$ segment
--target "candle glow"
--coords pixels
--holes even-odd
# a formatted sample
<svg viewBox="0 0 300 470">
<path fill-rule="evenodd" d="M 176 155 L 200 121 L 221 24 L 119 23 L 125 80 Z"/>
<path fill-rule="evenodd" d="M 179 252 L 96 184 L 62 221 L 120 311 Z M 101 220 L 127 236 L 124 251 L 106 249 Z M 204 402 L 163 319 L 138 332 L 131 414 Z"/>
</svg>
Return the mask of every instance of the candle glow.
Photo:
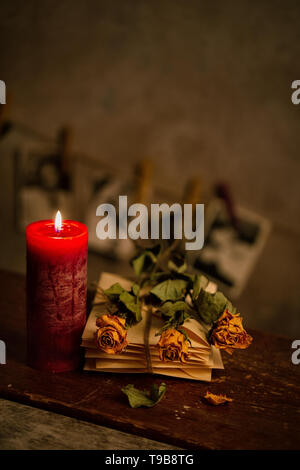
<svg viewBox="0 0 300 470">
<path fill-rule="evenodd" d="M 62 219 L 60 211 L 58 210 L 56 214 L 55 221 L 55 230 L 58 234 L 61 230 L 62 226 Z"/>
</svg>

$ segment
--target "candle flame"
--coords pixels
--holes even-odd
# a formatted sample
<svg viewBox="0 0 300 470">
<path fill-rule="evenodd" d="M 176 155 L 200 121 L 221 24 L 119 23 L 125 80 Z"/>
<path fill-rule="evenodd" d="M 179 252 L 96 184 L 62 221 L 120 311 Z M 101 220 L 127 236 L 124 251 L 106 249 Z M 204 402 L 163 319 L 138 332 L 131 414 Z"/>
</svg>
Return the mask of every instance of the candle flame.
<svg viewBox="0 0 300 470">
<path fill-rule="evenodd" d="M 62 225 L 62 219 L 60 211 L 58 210 L 56 214 L 55 221 L 55 230 L 57 233 L 61 231 Z"/>
</svg>

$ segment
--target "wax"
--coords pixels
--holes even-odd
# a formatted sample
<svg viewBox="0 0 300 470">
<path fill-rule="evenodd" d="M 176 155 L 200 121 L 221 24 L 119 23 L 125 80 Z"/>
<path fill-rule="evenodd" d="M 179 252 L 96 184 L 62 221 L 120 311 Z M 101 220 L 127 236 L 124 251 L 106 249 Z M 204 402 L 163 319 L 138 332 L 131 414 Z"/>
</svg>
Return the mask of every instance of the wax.
<svg viewBox="0 0 300 470">
<path fill-rule="evenodd" d="M 27 257 L 27 348 L 29 365 L 37 369 L 53 372 L 61 372 L 76 369 L 80 363 L 80 347 L 81 337 L 86 319 L 87 248 L 88 238 L 88 231 L 86 226 L 78 222 L 68 220 L 64 221 L 59 232 L 55 232 L 54 221 L 46 220 L 32 223 L 26 227 Z"/>
</svg>

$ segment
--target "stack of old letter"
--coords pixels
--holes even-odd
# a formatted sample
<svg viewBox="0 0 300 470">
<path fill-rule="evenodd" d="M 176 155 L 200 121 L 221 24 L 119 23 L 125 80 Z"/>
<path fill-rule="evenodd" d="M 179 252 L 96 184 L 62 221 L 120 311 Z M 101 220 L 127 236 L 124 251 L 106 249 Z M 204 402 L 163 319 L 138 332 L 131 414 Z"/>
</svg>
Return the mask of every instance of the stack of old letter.
<svg viewBox="0 0 300 470">
<path fill-rule="evenodd" d="M 162 325 L 162 319 L 158 316 L 148 307 L 142 307 L 142 319 L 139 323 L 128 330 L 128 347 L 120 354 L 107 354 L 98 349 L 95 341 L 96 319 L 103 314 L 108 313 L 104 304 L 100 304 L 103 297 L 103 291 L 118 281 L 126 289 L 130 288 L 131 282 L 118 276 L 108 273 L 102 273 L 98 285 L 102 288 L 97 290 L 94 302 L 95 304 L 88 319 L 82 338 L 82 345 L 85 349 L 85 370 L 104 372 L 129 373 L 151 373 L 183 378 L 206 381 L 210 381 L 212 369 L 223 369 L 223 365 L 220 351 L 208 343 L 204 329 L 196 320 L 190 319 L 185 322 L 184 327 L 188 334 L 191 344 L 189 348 L 189 356 L 186 363 L 176 361 L 160 361 L 157 345 L 160 336 L 154 336 Z M 214 285 L 209 284 L 207 289 L 214 289 Z"/>
</svg>

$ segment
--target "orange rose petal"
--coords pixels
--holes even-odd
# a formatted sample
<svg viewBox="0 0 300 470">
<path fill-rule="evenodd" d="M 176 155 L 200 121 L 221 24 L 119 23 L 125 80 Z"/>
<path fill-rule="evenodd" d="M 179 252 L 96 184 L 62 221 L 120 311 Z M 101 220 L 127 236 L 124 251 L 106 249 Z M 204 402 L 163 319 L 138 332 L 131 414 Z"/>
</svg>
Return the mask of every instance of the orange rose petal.
<svg viewBox="0 0 300 470">
<path fill-rule="evenodd" d="M 207 391 L 205 396 L 202 398 L 206 399 L 204 400 L 210 404 L 215 405 L 215 406 L 228 403 L 233 401 L 234 400 L 230 398 L 225 395 L 221 395 L 212 394 L 211 392 Z"/>
<path fill-rule="evenodd" d="M 111 326 L 122 336 L 125 325 L 125 319 L 121 318 L 116 315 L 111 315 L 105 314 L 103 315 L 97 319 L 96 324 L 96 325 L 100 327 L 105 326 Z"/>
</svg>

